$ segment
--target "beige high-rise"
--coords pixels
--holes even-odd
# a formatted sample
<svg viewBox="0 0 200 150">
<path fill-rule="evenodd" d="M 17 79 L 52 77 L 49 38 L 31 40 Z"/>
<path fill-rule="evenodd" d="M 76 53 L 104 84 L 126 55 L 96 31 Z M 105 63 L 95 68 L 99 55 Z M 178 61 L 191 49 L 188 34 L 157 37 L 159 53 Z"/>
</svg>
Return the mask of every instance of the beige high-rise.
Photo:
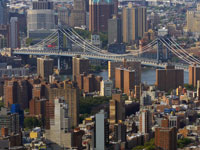
<svg viewBox="0 0 200 150">
<path fill-rule="evenodd" d="M 52 75 L 53 73 L 53 63 L 54 63 L 53 59 L 46 57 L 42 58 L 37 58 L 37 74 L 43 78 L 48 80 L 49 79 L 49 75 Z"/>
<path fill-rule="evenodd" d="M 82 58 L 79 56 L 75 56 L 77 57 L 73 57 L 72 61 L 73 69 L 73 77 L 74 81 L 76 78 L 75 78 L 76 76 L 84 73 L 88 73 L 89 69 L 89 59 Z"/>
<path fill-rule="evenodd" d="M 187 13 L 187 31 L 190 32 L 200 32 L 200 27 L 199 29 L 200 23 L 200 4 L 197 4 L 197 9 L 195 10 L 188 10 Z"/>
<path fill-rule="evenodd" d="M 133 7 L 130 3 L 127 8 L 123 8 L 122 12 L 122 16 L 123 32 L 123 42 L 128 43 L 130 43 L 143 37 L 144 34 L 147 30 L 147 22 L 146 11 L 146 7 Z"/>
<path fill-rule="evenodd" d="M 110 109 L 110 124 L 113 125 L 116 123 L 118 123 L 119 120 L 124 121 L 125 119 L 125 102 L 126 101 L 122 100 L 122 95 L 120 94 L 113 94 L 112 96 L 112 100 L 110 100 L 109 111 Z"/>
</svg>

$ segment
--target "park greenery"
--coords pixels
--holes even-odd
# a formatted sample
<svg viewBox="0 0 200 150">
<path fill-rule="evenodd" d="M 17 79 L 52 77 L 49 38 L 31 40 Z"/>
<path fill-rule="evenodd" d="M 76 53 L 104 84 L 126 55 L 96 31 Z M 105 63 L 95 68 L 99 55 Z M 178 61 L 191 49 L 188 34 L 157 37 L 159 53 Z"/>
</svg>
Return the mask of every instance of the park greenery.
<svg viewBox="0 0 200 150">
<path fill-rule="evenodd" d="M 154 139 L 152 139 L 148 142 L 147 142 L 143 145 L 137 146 L 132 149 L 133 150 L 155 150 L 156 148 L 154 143 Z M 188 138 L 181 138 L 183 139 L 179 139 L 177 142 L 178 149 L 179 148 L 183 148 L 189 144 L 192 143 L 192 140 Z"/>
<path fill-rule="evenodd" d="M 5 106 L 4 105 L 4 104 L 1 100 L 0 102 L 0 108 Z"/>
<path fill-rule="evenodd" d="M 26 41 L 26 45 L 29 46 L 31 45 L 33 40 L 31 38 L 27 38 Z"/>
<path fill-rule="evenodd" d="M 178 149 L 179 148 L 183 148 L 189 144 L 192 143 L 192 140 L 188 138 L 181 138 L 183 139 L 179 139 L 177 142 Z"/>
<path fill-rule="evenodd" d="M 41 119 L 39 119 L 35 117 L 26 117 L 24 120 L 24 128 L 27 129 L 33 129 L 35 127 L 42 126 L 42 122 Z"/>
<path fill-rule="evenodd" d="M 112 98 L 108 97 L 85 97 L 87 98 L 81 97 L 80 100 L 80 113 L 83 114 L 91 114 L 92 112 L 92 110 L 93 108 L 103 104 L 109 103 L 109 100 Z"/>
<path fill-rule="evenodd" d="M 108 97 L 85 97 L 87 98 L 81 97 L 80 100 L 80 122 L 87 117 L 90 117 L 88 116 L 93 115 L 92 109 L 94 109 L 94 108 L 104 104 L 108 104 L 110 99 L 112 98 Z"/>
<path fill-rule="evenodd" d="M 154 143 L 154 139 L 152 139 L 148 142 L 147 142 L 143 145 L 137 146 L 132 149 L 133 150 L 145 150 L 143 149 L 148 150 L 156 150 L 155 144 Z"/>
<path fill-rule="evenodd" d="M 184 87 L 188 90 L 191 91 L 195 91 L 196 89 L 193 85 L 185 84 L 184 83 Z"/>
</svg>

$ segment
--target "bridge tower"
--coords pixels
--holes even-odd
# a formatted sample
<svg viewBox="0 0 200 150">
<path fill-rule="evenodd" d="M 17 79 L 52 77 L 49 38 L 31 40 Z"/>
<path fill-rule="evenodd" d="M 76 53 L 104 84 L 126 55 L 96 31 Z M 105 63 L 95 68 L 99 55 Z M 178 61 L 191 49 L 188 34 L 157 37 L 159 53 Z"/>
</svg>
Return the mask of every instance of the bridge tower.
<svg viewBox="0 0 200 150">
<path fill-rule="evenodd" d="M 68 51 L 66 50 L 71 49 L 71 42 L 66 35 L 64 35 L 63 31 L 62 33 L 63 28 L 60 26 L 57 31 L 58 41 L 58 53 L 60 53 L 64 51 Z M 68 70 L 71 69 L 70 63 L 71 65 L 70 61 L 71 61 L 73 60 L 69 57 L 64 57 L 58 56 L 57 58 L 58 62 L 58 66 L 57 67 L 59 71 L 63 70 L 67 70 L 66 69 Z M 66 31 L 67 33 L 67 30 Z"/>
<path fill-rule="evenodd" d="M 158 39 L 157 40 L 157 60 L 158 62 L 163 61 L 164 61 L 164 55 L 163 50 L 163 46 L 162 42 Z"/>
<path fill-rule="evenodd" d="M 171 43 L 169 42 L 168 41 L 168 37 L 169 37 L 168 33 L 168 29 L 162 28 L 164 29 L 159 29 L 158 32 L 157 47 L 157 61 L 160 62 L 167 62 L 170 58 L 171 60 L 171 52 L 166 46 L 166 50 L 164 53 L 164 48 L 163 44 L 160 40 L 160 39 L 164 39 L 169 45 Z"/>
<path fill-rule="evenodd" d="M 64 46 L 63 39 L 64 38 L 63 34 L 59 28 L 57 32 L 58 32 L 58 47 L 59 51 L 63 51 L 63 47 L 64 49 L 63 44 Z"/>
</svg>

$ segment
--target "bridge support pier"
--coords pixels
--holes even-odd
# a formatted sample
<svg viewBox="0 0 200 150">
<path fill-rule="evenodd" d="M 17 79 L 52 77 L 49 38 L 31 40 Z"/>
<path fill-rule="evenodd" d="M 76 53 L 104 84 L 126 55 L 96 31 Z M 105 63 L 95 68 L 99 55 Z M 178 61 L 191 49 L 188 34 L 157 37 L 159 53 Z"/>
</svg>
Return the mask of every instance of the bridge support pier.
<svg viewBox="0 0 200 150">
<path fill-rule="evenodd" d="M 60 68 L 61 64 L 61 59 L 62 58 L 58 57 L 58 65 L 57 63 L 58 66 L 57 67 L 59 72 L 61 70 L 61 66 Z"/>
</svg>

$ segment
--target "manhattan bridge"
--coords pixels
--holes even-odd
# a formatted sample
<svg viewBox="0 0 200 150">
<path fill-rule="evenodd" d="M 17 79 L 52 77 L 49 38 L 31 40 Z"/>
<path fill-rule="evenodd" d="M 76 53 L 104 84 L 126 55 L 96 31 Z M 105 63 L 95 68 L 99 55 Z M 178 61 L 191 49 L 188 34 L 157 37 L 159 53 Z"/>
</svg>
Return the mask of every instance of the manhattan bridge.
<svg viewBox="0 0 200 150">
<path fill-rule="evenodd" d="M 72 57 L 78 55 L 85 58 L 94 59 L 108 60 L 121 61 L 125 59 L 128 61 L 139 61 L 142 65 L 155 67 L 164 68 L 172 56 L 172 55 L 176 56 L 180 59 L 182 63 L 169 62 L 177 68 L 187 70 L 189 65 L 195 64 L 200 66 L 200 60 L 188 52 L 184 49 L 173 39 L 169 37 L 165 36 L 159 36 L 154 40 L 148 44 L 142 47 L 138 50 L 134 50 L 128 53 L 123 54 L 119 54 L 111 53 L 107 51 L 101 49 L 93 45 L 87 40 L 82 37 L 72 28 L 63 28 L 59 27 L 56 31 L 41 41 L 34 45 L 27 47 L 23 47 L 20 49 L 13 49 L 8 51 L 14 55 L 25 55 L 48 56 L 52 56 L 58 58 L 58 69 L 60 69 L 61 57 Z M 152 50 L 156 51 L 156 59 L 146 57 L 142 57 L 146 54 L 147 56 Z M 73 46 L 79 47 L 80 51 L 69 49 L 65 47 L 66 43 L 69 44 L 69 43 Z M 1 53 L 5 53 L 9 50 L 2 50 L 1 49 Z M 55 44 L 56 42 L 56 45 L 52 47 L 48 47 L 48 45 Z"/>
</svg>

